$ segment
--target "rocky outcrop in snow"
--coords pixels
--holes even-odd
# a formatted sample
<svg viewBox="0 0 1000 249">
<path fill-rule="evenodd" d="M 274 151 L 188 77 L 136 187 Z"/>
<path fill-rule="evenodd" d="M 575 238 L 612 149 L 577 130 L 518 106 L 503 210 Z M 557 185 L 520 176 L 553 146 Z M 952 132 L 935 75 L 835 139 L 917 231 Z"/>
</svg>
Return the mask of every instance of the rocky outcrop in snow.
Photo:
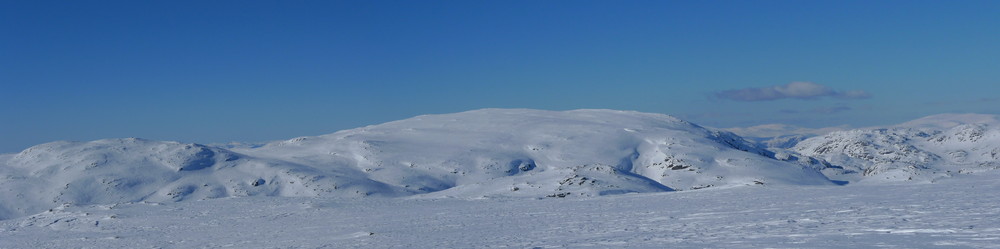
<svg viewBox="0 0 1000 249">
<path fill-rule="evenodd" d="M 1000 130 L 985 124 L 962 124 L 943 130 L 936 130 L 934 126 L 921 126 L 921 128 L 909 128 L 903 127 L 876 129 L 865 129 L 836 132 L 802 141 L 790 150 L 802 155 L 819 158 L 847 170 L 834 175 L 828 174 L 831 178 L 842 178 L 856 181 L 861 180 L 869 181 L 928 180 L 959 173 L 965 173 L 1000 168 Z"/>
</svg>

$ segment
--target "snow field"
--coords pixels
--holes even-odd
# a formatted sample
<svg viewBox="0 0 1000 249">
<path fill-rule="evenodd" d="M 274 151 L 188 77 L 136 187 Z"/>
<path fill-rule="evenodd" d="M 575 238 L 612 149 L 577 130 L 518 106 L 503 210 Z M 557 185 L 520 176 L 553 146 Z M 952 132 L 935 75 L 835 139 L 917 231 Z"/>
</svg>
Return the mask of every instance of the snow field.
<svg viewBox="0 0 1000 249">
<path fill-rule="evenodd" d="M 371 198 L 358 200 L 302 197 L 262 197 L 226 198 L 165 204 L 139 203 L 60 208 L 32 216 L 0 221 L 0 248 L 186 248 L 195 247 L 218 248 L 484 248 L 600 248 L 615 247 L 638 248 L 835 248 L 854 247 L 923 248 L 1000 248 L 1000 202 L 998 173 L 965 175 L 932 183 L 893 184 L 858 186 L 789 186 L 632 194 L 578 198 L 506 199 Z"/>
</svg>

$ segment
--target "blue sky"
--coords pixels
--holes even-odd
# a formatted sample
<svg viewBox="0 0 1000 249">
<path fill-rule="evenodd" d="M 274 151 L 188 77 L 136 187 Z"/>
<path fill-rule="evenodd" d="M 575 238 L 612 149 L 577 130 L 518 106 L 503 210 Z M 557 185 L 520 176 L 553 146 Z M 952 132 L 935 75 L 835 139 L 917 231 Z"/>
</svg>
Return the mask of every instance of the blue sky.
<svg viewBox="0 0 1000 249">
<path fill-rule="evenodd" d="M 496 107 L 562 110 L 585 108 L 623 109 L 670 114 L 704 125 L 722 127 L 780 123 L 811 127 L 891 124 L 928 115 L 951 112 L 1000 114 L 1000 1 L 291 1 L 6 1 L 0 4 L 0 147 L 0 152 L 13 152 L 48 141 L 132 137 L 190 142 L 262 141 L 321 134 L 420 115 Z"/>
</svg>

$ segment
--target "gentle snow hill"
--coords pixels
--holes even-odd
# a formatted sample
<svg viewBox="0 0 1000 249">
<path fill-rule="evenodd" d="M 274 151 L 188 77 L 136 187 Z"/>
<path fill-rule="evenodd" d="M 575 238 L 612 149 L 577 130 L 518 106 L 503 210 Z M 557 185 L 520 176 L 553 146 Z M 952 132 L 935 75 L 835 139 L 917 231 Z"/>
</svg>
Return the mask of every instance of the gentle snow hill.
<svg viewBox="0 0 1000 249">
<path fill-rule="evenodd" d="M 772 159 L 771 153 L 729 132 L 713 131 L 667 115 L 607 110 L 546 111 L 515 109 L 486 109 L 452 114 L 419 116 L 409 119 L 344 131 L 318 137 L 305 137 L 267 144 L 261 147 L 235 150 L 241 153 L 284 160 L 306 165 L 337 165 L 365 173 L 371 179 L 418 194 L 428 193 L 432 196 L 479 197 L 488 196 L 546 196 L 595 195 L 767 184 L 830 184 L 828 180 L 815 169 Z"/>
<path fill-rule="evenodd" d="M 948 113 L 946 114 L 941 114 L 933 115 L 917 119 L 889 127 L 887 128 L 908 128 L 935 131 L 941 131 L 950 129 L 960 125 L 971 124 L 982 124 L 995 127 L 1000 127 L 1000 119 L 997 115 L 968 113 L 964 114 Z"/>
<path fill-rule="evenodd" d="M 802 141 L 790 150 L 798 154 L 822 159 L 833 165 L 844 167 L 840 172 L 825 171 L 830 178 L 853 181 L 888 181 L 915 180 L 930 181 L 955 174 L 975 172 L 1000 168 L 1000 127 L 988 124 L 963 123 L 960 118 L 955 121 L 945 121 L 938 116 L 909 122 L 893 128 L 864 129 L 836 132 Z M 936 130 L 935 127 L 947 127 L 952 124 L 960 124 L 943 130 Z"/>
<path fill-rule="evenodd" d="M 346 175 L 331 167 L 323 170 L 278 160 L 257 158 L 217 148 L 200 145 L 129 138 L 125 139 L 109 139 L 86 142 L 53 142 L 32 147 L 17 154 L 0 157 L 0 205 L 0 219 L 15 217 L 39 212 L 63 204 L 85 205 L 147 201 L 163 202 L 236 196 L 266 195 L 271 196 L 311 196 L 343 194 L 350 195 L 344 191 L 334 192 L 337 187 L 389 194 L 394 193 L 382 184 L 367 179 L 362 175 Z"/>
<path fill-rule="evenodd" d="M 40 212 L 65 203 L 80 205 L 146 201 L 163 202 L 238 196 L 331 196 L 338 197 L 393 196 L 455 197 L 468 198 L 501 196 L 518 197 L 566 197 L 756 185 L 787 184 L 823 185 L 832 183 L 813 167 L 775 160 L 772 153 L 731 133 L 707 129 L 666 115 L 606 110 L 546 111 L 530 110 L 487 109 L 452 114 L 423 116 L 313 137 L 303 137 L 251 147 L 233 146 L 228 149 L 204 145 L 131 139 L 111 139 L 86 142 L 57 142 L 39 145 L 17 154 L 0 156 L 0 219 Z"/>
</svg>

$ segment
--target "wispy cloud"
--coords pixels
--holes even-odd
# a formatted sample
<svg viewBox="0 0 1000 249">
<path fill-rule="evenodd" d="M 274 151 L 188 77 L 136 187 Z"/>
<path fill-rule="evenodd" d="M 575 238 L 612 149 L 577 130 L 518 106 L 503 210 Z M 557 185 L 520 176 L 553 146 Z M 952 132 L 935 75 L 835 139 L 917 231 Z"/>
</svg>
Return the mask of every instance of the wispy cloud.
<svg viewBox="0 0 1000 249">
<path fill-rule="evenodd" d="M 815 99 L 823 97 L 831 97 L 843 99 L 860 99 L 871 98 L 870 94 L 862 90 L 836 91 L 829 87 L 815 83 L 809 82 L 793 82 L 788 84 L 759 88 L 749 88 L 721 91 L 714 94 L 719 98 L 741 101 L 769 101 L 783 99 Z"/>
<path fill-rule="evenodd" d="M 1000 102 L 1000 98 L 996 97 L 985 97 L 983 98 L 971 99 L 953 100 L 935 101 L 923 102 L 924 105 L 935 106 L 947 106 L 951 105 L 974 104 L 978 104 L 989 103 Z"/>
<path fill-rule="evenodd" d="M 981 98 L 976 101 L 978 102 L 995 102 L 1000 101 L 1000 98 L 994 97 L 990 97 L 992 98 Z"/>
<path fill-rule="evenodd" d="M 844 112 L 854 110 L 854 108 L 847 106 L 832 106 L 828 107 L 819 107 L 808 109 L 801 110 L 793 109 L 781 109 L 776 112 L 784 114 L 832 114 Z"/>
<path fill-rule="evenodd" d="M 838 106 L 834 107 L 827 107 L 817 108 L 810 110 L 814 113 L 825 114 L 832 114 L 851 110 L 854 108 L 843 106 Z"/>
</svg>

